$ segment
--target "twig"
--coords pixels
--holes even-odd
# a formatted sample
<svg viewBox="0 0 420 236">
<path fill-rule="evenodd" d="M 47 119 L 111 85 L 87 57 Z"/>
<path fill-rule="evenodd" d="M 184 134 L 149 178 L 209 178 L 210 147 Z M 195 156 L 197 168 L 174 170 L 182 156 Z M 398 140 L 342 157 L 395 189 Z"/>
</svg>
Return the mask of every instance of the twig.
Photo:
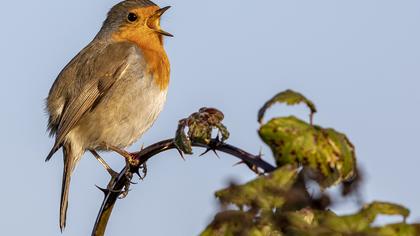
<svg viewBox="0 0 420 236">
<path fill-rule="evenodd" d="M 162 152 L 173 149 L 178 149 L 174 139 L 168 139 L 152 145 L 134 154 L 139 163 L 135 166 L 125 167 L 119 174 L 117 178 L 111 181 L 108 186 L 113 190 L 100 189 L 106 194 L 99 212 L 92 232 L 92 236 L 103 236 L 105 232 L 107 224 L 112 212 L 114 206 L 124 187 L 130 182 L 133 175 L 131 174 L 139 174 L 139 167 L 144 164 L 152 157 Z M 223 143 L 218 139 L 213 139 L 209 144 L 205 144 L 193 142 L 191 146 L 205 148 L 209 151 L 218 151 L 226 153 L 241 159 L 241 163 L 245 164 L 253 171 L 259 174 L 259 169 L 263 171 L 263 173 L 268 173 L 274 171 L 275 167 L 261 159 L 260 156 L 253 155 L 245 151 L 231 145 Z M 127 173 L 131 176 L 130 178 L 127 178 Z"/>
</svg>

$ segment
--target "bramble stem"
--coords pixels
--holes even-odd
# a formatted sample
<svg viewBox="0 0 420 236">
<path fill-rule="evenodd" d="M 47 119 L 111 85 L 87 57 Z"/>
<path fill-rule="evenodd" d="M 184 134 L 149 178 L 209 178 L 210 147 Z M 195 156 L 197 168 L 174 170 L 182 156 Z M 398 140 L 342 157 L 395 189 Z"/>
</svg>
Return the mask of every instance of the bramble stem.
<svg viewBox="0 0 420 236">
<path fill-rule="evenodd" d="M 167 139 L 147 147 L 138 152 L 134 153 L 135 158 L 138 160 L 138 164 L 135 166 L 126 167 L 121 171 L 116 179 L 110 181 L 108 185 L 113 191 L 101 189 L 105 194 L 105 196 L 99 212 L 92 232 L 92 236 L 103 236 L 114 206 L 124 188 L 132 179 L 126 176 L 133 176 L 132 174 L 139 174 L 139 167 L 144 164 L 151 158 L 162 152 L 174 149 L 178 149 L 174 139 Z M 268 173 L 274 171 L 276 168 L 270 164 L 262 160 L 260 156 L 253 155 L 241 149 L 231 145 L 220 142 L 218 139 L 214 139 L 208 144 L 196 143 L 192 143 L 192 147 L 198 147 L 205 148 L 208 150 L 218 151 L 226 153 L 236 157 L 240 159 L 242 163 L 246 164 L 251 170 L 259 174 L 259 170 L 263 170 L 263 173 Z M 129 175 L 126 173 L 132 173 Z"/>
</svg>

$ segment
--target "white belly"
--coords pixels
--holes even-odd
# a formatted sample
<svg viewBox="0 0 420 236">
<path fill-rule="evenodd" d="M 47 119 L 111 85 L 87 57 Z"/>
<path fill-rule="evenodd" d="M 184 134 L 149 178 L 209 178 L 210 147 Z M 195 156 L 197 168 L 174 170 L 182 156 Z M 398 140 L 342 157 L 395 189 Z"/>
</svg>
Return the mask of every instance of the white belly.
<svg viewBox="0 0 420 236">
<path fill-rule="evenodd" d="M 134 78 L 127 81 L 123 81 L 112 87 L 95 108 L 80 121 L 78 126 L 70 132 L 68 137 L 77 140 L 84 149 L 97 149 L 102 150 L 107 148 L 103 144 L 112 145 L 121 148 L 129 146 L 141 137 L 152 125 L 162 110 L 166 99 L 167 90 L 161 91 L 151 76 L 147 76 L 140 78 Z"/>
</svg>

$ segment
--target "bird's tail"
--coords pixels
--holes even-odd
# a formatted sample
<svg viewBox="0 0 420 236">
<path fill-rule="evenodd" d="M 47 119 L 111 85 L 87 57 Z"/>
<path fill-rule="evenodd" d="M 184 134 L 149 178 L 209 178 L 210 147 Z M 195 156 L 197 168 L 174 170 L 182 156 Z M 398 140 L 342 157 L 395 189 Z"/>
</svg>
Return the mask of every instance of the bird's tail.
<svg viewBox="0 0 420 236">
<path fill-rule="evenodd" d="M 62 190 L 61 194 L 60 215 L 60 227 L 61 231 L 63 231 L 66 225 L 66 219 L 68 203 L 69 187 L 70 183 L 71 175 L 74 169 L 76 162 L 79 158 L 80 157 L 77 157 L 72 149 L 70 144 L 64 144 L 63 148 L 64 170 L 63 168 Z"/>
</svg>

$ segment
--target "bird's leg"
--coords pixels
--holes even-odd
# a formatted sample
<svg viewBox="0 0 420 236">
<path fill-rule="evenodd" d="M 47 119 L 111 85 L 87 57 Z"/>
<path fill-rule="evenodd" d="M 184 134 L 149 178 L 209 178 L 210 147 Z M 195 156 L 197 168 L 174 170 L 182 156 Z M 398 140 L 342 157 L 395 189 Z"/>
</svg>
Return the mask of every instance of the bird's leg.
<svg viewBox="0 0 420 236">
<path fill-rule="evenodd" d="M 107 187 L 108 190 L 111 191 L 116 191 L 112 189 L 112 186 L 117 177 L 118 177 L 119 173 L 113 170 L 105 161 L 95 150 L 90 150 L 90 151 L 93 155 L 101 164 L 111 176 L 111 180 Z"/>
<path fill-rule="evenodd" d="M 106 145 L 106 146 L 108 149 L 118 153 L 119 154 L 123 157 L 125 158 L 127 166 L 129 167 L 132 166 L 136 166 L 138 164 L 138 160 L 135 159 L 133 154 L 130 153 L 124 150 L 114 146 L 110 145 Z"/>
<path fill-rule="evenodd" d="M 111 176 L 112 177 L 114 178 L 118 176 L 118 173 L 112 169 L 100 155 L 94 150 L 90 150 L 90 151 L 93 155 L 100 163 L 106 170 Z"/>
</svg>

